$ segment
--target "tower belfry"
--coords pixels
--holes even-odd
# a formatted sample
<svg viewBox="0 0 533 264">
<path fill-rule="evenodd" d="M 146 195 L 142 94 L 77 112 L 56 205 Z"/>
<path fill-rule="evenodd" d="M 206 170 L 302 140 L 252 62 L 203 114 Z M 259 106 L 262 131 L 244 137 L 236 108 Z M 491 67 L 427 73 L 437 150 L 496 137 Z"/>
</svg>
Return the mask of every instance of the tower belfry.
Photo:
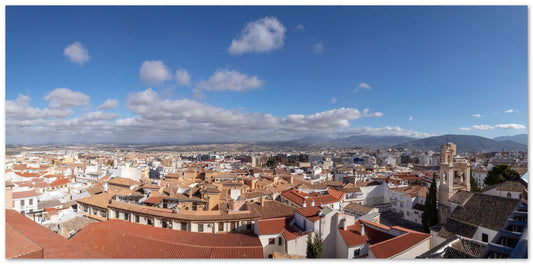
<svg viewBox="0 0 533 264">
<path fill-rule="evenodd" d="M 439 224 L 444 224 L 451 213 L 451 209 L 450 198 L 458 192 L 456 191 L 463 190 L 470 191 L 470 162 L 464 158 L 457 156 L 456 145 L 448 141 L 447 143 L 440 146 L 440 173 L 439 196 Z"/>
</svg>

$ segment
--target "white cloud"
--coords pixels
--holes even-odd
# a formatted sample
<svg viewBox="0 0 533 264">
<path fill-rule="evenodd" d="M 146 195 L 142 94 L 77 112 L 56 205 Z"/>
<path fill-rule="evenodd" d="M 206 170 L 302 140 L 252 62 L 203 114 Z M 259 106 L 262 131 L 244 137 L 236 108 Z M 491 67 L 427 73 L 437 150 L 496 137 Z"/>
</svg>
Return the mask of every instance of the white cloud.
<svg viewBox="0 0 533 264">
<path fill-rule="evenodd" d="M 108 98 L 104 103 L 96 108 L 97 110 L 110 109 L 118 108 L 119 104 L 117 100 L 116 99 L 112 99 Z"/>
<path fill-rule="evenodd" d="M 49 102 L 49 107 L 55 109 L 61 109 L 89 104 L 90 98 L 89 96 L 80 92 L 76 92 L 66 88 L 57 88 L 49 93 L 43 98 Z"/>
<path fill-rule="evenodd" d="M 228 51 L 231 55 L 237 55 L 249 52 L 266 52 L 279 49 L 284 45 L 284 41 L 286 29 L 278 19 L 274 17 L 266 17 L 255 21 L 247 23 L 238 39 L 233 39 Z"/>
<path fill-rule="evenodd" d="M 312 52 L 313 50 L 313 54 L 317 55 L 322 53 L 323 51 L 323 45 L 320 43 L 316 43 L 318 44 L 313 45 Z"/>
<path fill-rule="evenodd" d="M 331 103 L 333 104 L 337 103 L 337 99 L 338 98 L 334 97 L 332 98 L 331 99 Z"/>
<path fill-rule="evenodd" d="M 143 82 L 148 85 L 157 85 L 162 82 L 168 80 L 172 79 L 170 72 L 164 63 L 160 60 L 156 61 L 152 60 L 150 61 L 146 61 L 142 63 L 140 70 L 140 77 Z"/>
<path fill-rule="evenodd" d="M 213 75 L 208 78 L 210 79 L 200 81 L 193 91 L 195 98 L 203 98 L 203 91 L 231 91 L 238 92 L 256 89 L 260 88 L 263 85 L 264 81 L 259 79 L 257 76 L 251 76 L 246 75 L 234 70 L 221 69 L 216 71 L 215 71 Z"/>
<path fill-rule="evenodd" d="M 377 128 L 365 127 L 357 128 L 353 128 L 341 130 L 337 133 L 336 133 L 335 137 L 343 137 L 355 135 L 364 135 L 385 136 L 400 136 L 420 138 L 434 136 L 434 135 L 427 133 L 410 130 L 405 130 L 401 128 L 396 126 L 396 127 L 387 126 L 385 127 Z"/>
<path fill-rule="evenodd" d="M 359 84 L 353 91 L 353 93 L 355 93 L 361 89 L 365 89 L 368 90 L 372 89 L 369 84 L 363 82 Z"/>
<path fill-rule="evenodd" d="M 473 114 L 472 117 L 476 118 L 480 118 L 483 117 L 479 114 Z"/>
<path fill-rule="evenodd" d="M 19 94 L 16 100 L 12 101 L 10 100 L 6 100 L 5 108 L 6 114 L 6 120 L 31 120 L 53 118 L 65 117 L 73 114 L 73 111 L 69 109 L 47 109 L 49 108 L 42 109 L 29 106 L 31 99 L 29 96 Z"/>
<path fill-rule="evenodd" d="M 305 31 L 305 26 L 301 24 L 299 24 L 295 27 L 296 31 Z"/>
<path fill-rule="evenodd" d="M 493 126 L 481 124 L 482 125 L 474 125 L 471 127 L 462 127 L 459 129 L 464 131 L 479 130 L 493 130 L 494 128 L 507 129 L 525 129 L 525 126 L 520 124 L 498 124 Z"/>
<path fill-rule="evenodd" d="M 512 113 L 517 111 L 514 109 L 508 109 L 510 110 L 506 110 L 505 113 Z"/>
<path fill-rule="evenodd" d="M 64 118 L 72 114 L 71 109 L 41 109 L 30 107 L 30 97 L 22 95 L 11 101 L 6 101 L 6 134 L 8 142 L 25 139 L 29 141 L 62 142 L 148 142 L 193 141 L 269 140 L 274 139 L 285 140 L 297 137 L 307 133 L 314 134 L 337 134 L 346 131 L 353 132 L 352 124 L 358 119 L 383 116 L 381 112 L 372 112 L 368 109 L 360 110 L 353 108 L 338 108 L 310 114 L 293 114 L 285 116 L 275 116 L 268 113 L 247 112 L 221 108 L 190 99 L 166 99 L 151 88 L 143 91 L 129 94 L 125 106 L 134 113 L 133 117 L 118 119 L 121 114 L 98 111 L 82 114 L 74 118 Z M 379 134 L 417 134 L 397 128 L 376 129 L 368 128 L 358 128 L 357 131 Z"/>
<path fill-rule="evenodd" d="M 83 47 L 83 45 L 79 42 L 77 41 L 72 44 L 64 48 L 64 54 L 71 62 L 82 65 L 90 59 L 87 49 Z"/>
<path fill-rule="evenodd" d="M 520 124 L 516 124 L 512 123 L 513 124 L 499 124 L 495 126 L 496 128 L 509 129 L 523 129 L 527 128 L 525 126 Z"/>
<path fill-rule="evenodd" d="M 411 115 L 408 120 L 411 121 L 413 120 L 413 117 Z"/>
<path fill-rule="evenodd" d="M 176 75 L 175 75 L 178 85 L 183 86 L 190 86 L 191 82 L 191 78 L 188 72 L 184 69 L 180 69 L 176 71 Z"/>
</svg>

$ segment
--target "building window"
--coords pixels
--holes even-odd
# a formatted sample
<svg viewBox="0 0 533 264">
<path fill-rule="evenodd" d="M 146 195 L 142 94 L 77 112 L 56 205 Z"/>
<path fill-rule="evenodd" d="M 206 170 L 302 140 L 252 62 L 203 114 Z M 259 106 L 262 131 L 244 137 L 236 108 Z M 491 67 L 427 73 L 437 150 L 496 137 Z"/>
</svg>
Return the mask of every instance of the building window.
<svg viewBox="0 0 533 264">
<path fill-rule="evenodd" d="M 29 205 L 33 205 L 33 199 L 29 199 Z M 509 195 L 508 197 L 510 197 Z M 510 193 L 509 192 L 509 194 L 510 194 Z"/>
<path fill-rule="evenodd" d="M 273 258 L 273 254 L 269 254 L 268 257 L 269 258 Z"/>
<path fill-rule="evenodd" d="M 137 214 L 135 217 L 135 222 L 138 223 L 140 222 L 140 218 Z"/>
<path fill-rule="evenodd" d="M 359 248 L 355 250 L 354 249 L 354 254 L 353 258 L 359 258 L 360 253 L 360 249 Z"/>
<path fill-rule="evenodd" d="M 224 229 L 224 223 L 223 222 L 219 222 L 218 225 L 218 231 L 223 231 Z"/>
<path fill-rule="evenodd" d="M 204 225 L 202 224 L 198 224 L 198 232 L 203 232 L 204 230 Z"/>
<path fill-rule="evenodd" d="M 104 211 L 102 211 L 101 214 L 102 217 L 106 218 L 107 217 L 107 213 Z"/>
<path fill-rule="evenodd" d="M 279 237 L 278 240 L 278 245 L 283 245 L 283 242 L 282 237 Z"/>
<path fill-rule="evenodd" d="M 510 192 L 507 193 L 507 198 L 511 198 L 512 196 Z M 31 201 L 31 200 L 30 199 L 30 201 Z M 31 205 L 31 204 L 30 203 L 30 205 Z"/>
<path fill-rule="evenodd" d="M 181 223 L 181 230 L 186 231 L 187 231 L 187 223 Z"/>
<path fill-rule="evenodd" d="M 118 220 L 119 216 L 119 211 L 115 211 L 115 218 L 117 218 Z"/>
<path fill-rule="evenodd" d="M 482 241 L 484 242 L 488 242 L 488 234 L 482 233 Z"/>
<path fill-rule="evenodd" d="M 129 219 L 129 215 L 130 214 L 126 213 L 124 215 L 124 220 L 128 221 Z"/>
<path fill-rule="evenodd" d="M 275 238 L 270 238 L 269 241 L 269 245 L 271 245 L 275 244 Z"/>
<path fill-rule="evenodd" d="M 25 204 L 25 200 L 20 200 L 21 204 L 21 206 L 24 206 Z"/>
<path fill-rule="evenodd" d="M 167 222 L 166 221 L 162 221 L 162 228 L 167 228 Z"/>
<path fill-rule="evenodd" d="M 237 222 L 236 221 L 232 221 L 231 224 L 231 230 L 234 231 L 235 230 L 237 226 Z"/>
<path fill-rule="evenodd" d="M 153 225 L 153 223 L 152 219 L 147 218 L 146 221 L 148 226 L 149 225 Z"/>
</svg>

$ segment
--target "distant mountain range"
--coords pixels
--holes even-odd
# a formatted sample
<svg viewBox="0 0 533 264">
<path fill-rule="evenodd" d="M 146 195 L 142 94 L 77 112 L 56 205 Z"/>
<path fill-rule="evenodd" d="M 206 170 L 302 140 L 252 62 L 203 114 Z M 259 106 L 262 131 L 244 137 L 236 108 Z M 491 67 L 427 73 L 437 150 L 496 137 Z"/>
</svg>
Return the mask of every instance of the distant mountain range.
<svg viewBox="0 0 533 264">
<path fill-rule="evenodd" d="M 494 140 L 499 141 L 505 141 L 507 140 L 523 144 L 527 145 L 528 143 L 528 135 L 526 134 L 517 134 L 519 135 L 509 136 L 503 136 L 494 138 Z"/>
<path fill-rule="evenodd" d="M 503 141 L 499 141 L 479 136 L 467 135 L 443 135 L 441 136 L 437 136 L 416 140 L 406 143 L 395 145 L 394 148 L 402 148 L 438 151 L 441 144 L 451 142 L 457 145 L 457 151 L 460 152 L 493 151 L 501 151 L 503 148 L 507 151 L 527 151 L 527 145 L 508 140 Z"/>
<path fill-rule="evenodd" d="M 498 151 L 504 149 L 507 151 L 527 151 L 527 135 L 522 134 L 510 137 L 500 137 L 493 139 L 478 136 L 466 135 L 446 135 L 430 137 L 421 139 L 399 136 L 381 136 L 359 135 L 342 138 L 332 139 L 325 137 L 306 137 L 298 139 L 285 141 L 232 142 L 206 143 L 172 143 L 118 144 L 86 144 L 92 148 L 107 149 L 121 148 L 126 149 L 141 149 L 147 151 L 210 151 L 227 151 L 231 150 L 246 151 L 280 151 L 348 148 L 405 148 L 413 150 L 429 150 L 438 151 L 441 144 L 451 142 L 457 145 L 457 152 Z M 17 153 L 28 149 L 21 145 L 6 145 L 6 150 L 10 153 Z M 84 144 L 69 144 L 53 145 L 46 146 L 33 146 L 38 149 L 46 149 L 50 148 L 55 149 L 68 146 L 72 147 L 76 145 L 86 145 Z M 522 145 L 519 141 L 526 143 Z"/>
</svg>

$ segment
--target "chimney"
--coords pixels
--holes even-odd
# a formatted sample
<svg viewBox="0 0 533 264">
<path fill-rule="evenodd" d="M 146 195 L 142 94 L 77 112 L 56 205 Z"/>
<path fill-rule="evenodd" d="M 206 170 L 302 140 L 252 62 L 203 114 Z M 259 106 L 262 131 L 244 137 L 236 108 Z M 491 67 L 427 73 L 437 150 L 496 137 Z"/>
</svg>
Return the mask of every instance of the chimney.
<svg viewBox="0 0 533 264">
<path fill-rule="evenodd" d="M 360 232 L 361 236 L 364 236 L 366 232 L 365 227 L 365 226 L 362 222 L 360 225 Z"/>
<path fill-rule="evenodd" d="M 342 219 L 341 220 L 341 225 L 343 230 L 347 230 L 347 222 L 345 218 L 344 218 Z"/>
<path fill-rule="evenodd" d="M 311 206 L 315 206 L 315 201 L 313 200 L 311 200 Z"/>
<path fill-rule="evenodd" d="M 266 199 L 265 196 L 261 196 L 260 200 L 262 208 L 264 205 L 264 203 Z"/>
<path fill-rule="evenodd" d="M 303 209 L 304 207 L 305 209 L 306 205 L 305 199 L 302 205 Z"/>
</svg>

